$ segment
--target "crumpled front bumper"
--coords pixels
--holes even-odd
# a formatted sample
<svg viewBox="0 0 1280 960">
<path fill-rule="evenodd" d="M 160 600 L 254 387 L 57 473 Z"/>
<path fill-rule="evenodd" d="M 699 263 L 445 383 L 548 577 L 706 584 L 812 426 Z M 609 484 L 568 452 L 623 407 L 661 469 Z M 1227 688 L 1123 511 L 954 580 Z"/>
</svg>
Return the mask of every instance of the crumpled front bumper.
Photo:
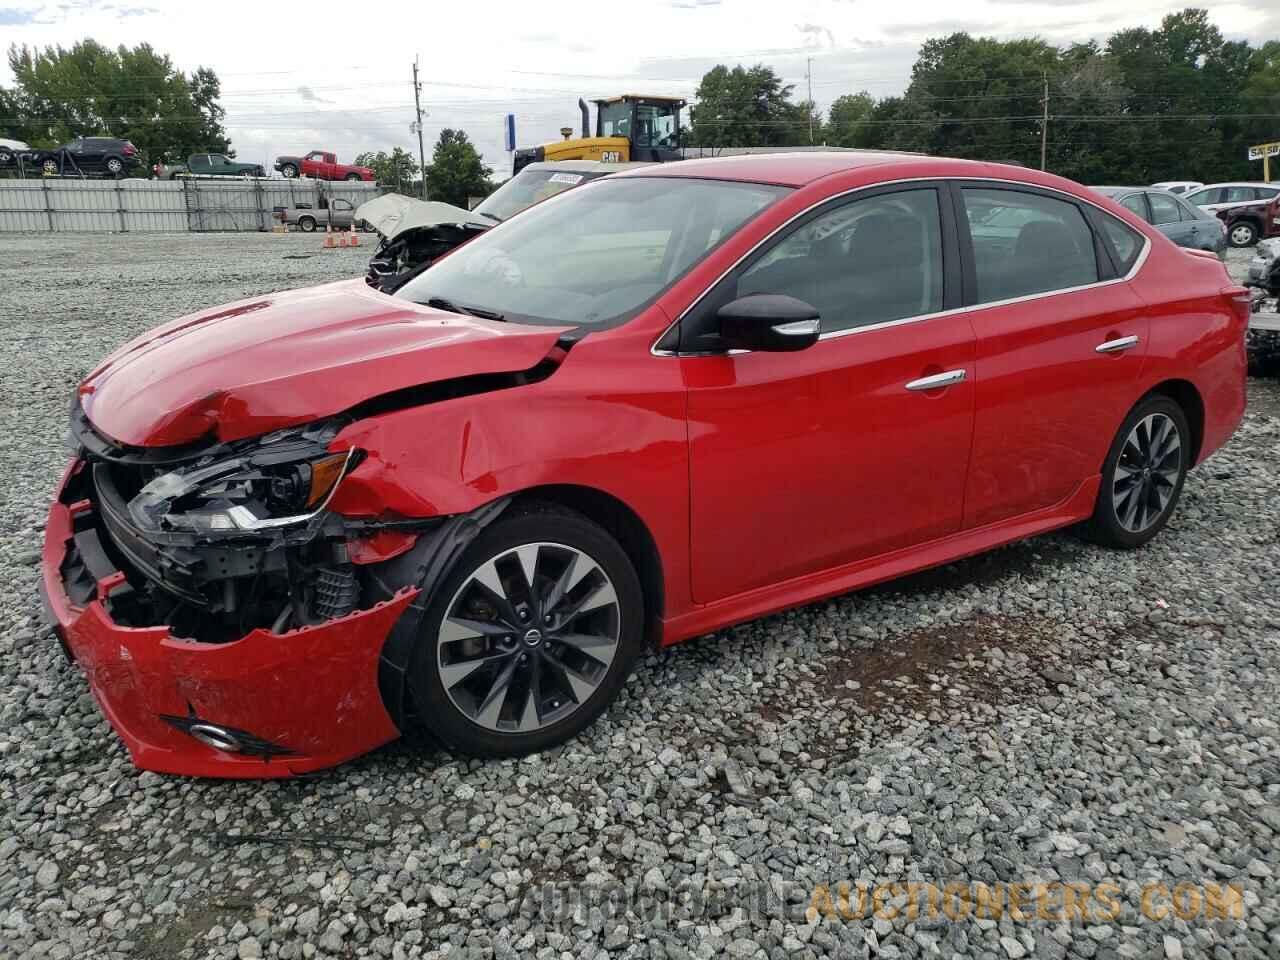
<svg viewBox="0 0 1280 960">
<path fill-rule="evenodd" d="M 76 461 L 66 470 L 48 517 L 42 559 L 42 589 L 48 614 L 65 650 L 80 665 L 105 716 L 124 742 L 136 767 L 153 771 L 198 776 L 246 778 L 286 777 L 339 764 L 397 738 L 400 733 L 384 708 L 378 688 L 378 662 L 384 640 L 418 591 L 406 588 L 387 601 L 335 620 L 278 635 L 259 628 L 233 643 L 211 644 L 175 638 L 166 627 L 124 627 L 113 621 L 108 609 L 111 592 L 125 585 L 123 573 L 95 570 L 95 595 L 81 606 L 71 601 L 64 583 L 64 567 L 78 527 L 83 537 L 95 508 L 90 501 L 64 503 L 63 489 L 82 464 Z"/>
</svg>

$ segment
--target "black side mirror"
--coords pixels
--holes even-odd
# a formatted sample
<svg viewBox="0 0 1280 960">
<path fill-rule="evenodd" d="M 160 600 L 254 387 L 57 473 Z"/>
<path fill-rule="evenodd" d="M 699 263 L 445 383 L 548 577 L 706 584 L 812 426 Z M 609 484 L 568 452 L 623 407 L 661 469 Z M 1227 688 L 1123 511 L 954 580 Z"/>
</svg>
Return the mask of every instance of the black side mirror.
<svg viewBox="0 0 1280 960">
<path fill-rule="evenodd" d="M 820 332 L 820 315 L 818 310 L 808 303 L 786 295 L 768 294 L 753 294 L 736 299 L 717 310 L 722 344 L 729 349 L 787 352 L 805 349 L 817 342 Z"/>
</svg>

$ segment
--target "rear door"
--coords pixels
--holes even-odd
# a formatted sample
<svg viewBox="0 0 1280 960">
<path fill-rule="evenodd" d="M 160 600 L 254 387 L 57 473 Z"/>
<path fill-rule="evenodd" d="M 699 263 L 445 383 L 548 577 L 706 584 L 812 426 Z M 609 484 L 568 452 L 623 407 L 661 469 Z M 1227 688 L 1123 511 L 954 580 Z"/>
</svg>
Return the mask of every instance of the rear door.
<svg viewBox="0 0 1280 960">
<path fill-rule="evenodd" d="M 1171 197 L 1155 192 L 1148 192 L 1146 196 L 1151 209 L 1151 217 L 1149 222 L 1177 244 L 1184 247 L 1197 247 L 1197 242 L 1195 221 L 1185 220 L 1177 202 Z"/>
<path fill-rule="evenodd" d="M 693 596 L 704 603 L 946 536 L 959 530 L 972 429 L 974 338 L 967 314 L 945 312 L 960 301 L 953 215 L 944 184 L 922 184 L 864 192 L 819 207 L 751 256 L 709 292 L 682 322 L 682 367 L 688 388 Z M 787 294 L 809 302 L 821 312 L 822 338 L 809 349 L 792 353 L 747 352 L 728 354 L 715 348 L 715 310 L 737 297 L 759 293 Z"/>
<path fill-rule="evenodd" d="M 976 335 L 976 405 L 972 457 L 965 500 L 965 526 L 977 527 L 1051 507 L 1067 499 L 1100 470 L 1107 449 L 1130 404 L 1147 343 L 1148 323 L 1142 303 L 1121 277 L 1138 261 L 1148 241 L 1114 218 L 1069 195 L 1027 186 L 966 182 L 955 191 L 965 274 L 965 295 Z M 1022 226 L 1008 249 L 968 223 L 994 206 L 1021 211 Z M 1095 215 L 1109 220 L 1132 239 L 1128 260 L 1118 265 L 1091 221 Z"/>
</svg>

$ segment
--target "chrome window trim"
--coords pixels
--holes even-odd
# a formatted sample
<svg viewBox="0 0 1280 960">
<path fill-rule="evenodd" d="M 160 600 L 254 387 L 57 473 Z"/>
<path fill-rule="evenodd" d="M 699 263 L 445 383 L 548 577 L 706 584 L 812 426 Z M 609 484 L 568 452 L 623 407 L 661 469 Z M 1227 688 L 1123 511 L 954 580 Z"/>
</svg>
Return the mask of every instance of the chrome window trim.
<svg viewBox="0 0 1280 960">
<path fill-rule="evenodd" d="M 946 175 L 898 179 L 863 185 L 818 200 L 777 226 L 738 258 L 698 295 L 654 341 L 650 349 L 651 355 L 658 357 L 696 357 L 738 355 L 753 352 L 746 350 L 685 352 L 659 349 L 657 345 L 718 285 L 761 247 L 797 220 L 825 204 L 857 193 L 901 184 L 924 183 L 944 185 L 948 183 L 977 183 L 1000 184 L 1031 188 L 1057 194 L 1072 201 L 1088 203 L 1105 215 L 1119 220 L 1113 213 L 1091 199 L 1056 188 L 1028 182 L 1003 178 Z M 1143 267 L 1152 247 L 1152 239 L 1139 229 L 1144 244 L 1132 267 L 1124 276 L 1002 300 L 974 304 L 941 311 L 823 333 L 819 337 L 819 342 L 851 335 L 996 307 L 1032 301 L 1131 281 Z"/>
</svg>

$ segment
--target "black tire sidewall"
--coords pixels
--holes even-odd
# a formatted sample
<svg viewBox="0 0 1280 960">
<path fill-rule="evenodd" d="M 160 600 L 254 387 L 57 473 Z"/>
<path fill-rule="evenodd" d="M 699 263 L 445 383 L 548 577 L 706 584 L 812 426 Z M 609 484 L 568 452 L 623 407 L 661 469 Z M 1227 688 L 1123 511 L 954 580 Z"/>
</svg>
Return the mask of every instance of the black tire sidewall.
<svg viewBox="0 0 1280 960">
<path fill-rule="evenodd" d="M 515 507 L 492 524 L 466 550 L 436 590 L 419 627 L 418 641 L 409 669 L 409 684 L 421 723 L 451 751 L 489 757 L 519 756 L 543 750 L 570 739 L 591 724 L 617 697 L 642 649 L 644 634 L 644 606 L 638 576 L 624 551 L 606 531 L 580 514 L 557 507 Z M 448 605 L 466 578 L 483 562 L 518 545 L 534 542 L 556 542 L 582 550 L 600 565 L 613 584 L 619 603 L 620 633 L 618 647 L 605 678 L 584 705 L 559 722 L 528 734 L 501 733 L 483 728 L 464 716 L 448 697 L 437 671 L 438 632 Z"/>
<path fill-rule="evenodd" d="M 303 232 L 313 232 L 316 230 L 317 224 L 313 218 L 305 217 L 299 219 L 298 224 L 299 230 Z"/>
<path fill-rule="evenodd" d="M 1131 549 L 1142 546 L 1156 536 L 1165 526 L 1175 511 L 1189 470 L 1192 448 L 1189 424 L 1182 408 L 1173 400 L 1166 396 L 1157 394 L 1146 397 L 1133 408 L 1118 431 L 1103 466 L 1102 479 L 1094 514 L 1089 525 L 1090 538 L 1099 543 L 1123 549 Z M 1162 516 L 1148 528 L 1136 533 L 1121 526 L 1115 514 L 1112 478 L 1128 437 L 1138 422 L 1156 412 L 1169 417 L 1178 431 L 1182 456 L 1180 473 L 1171 498 Z"/>
</svg>

